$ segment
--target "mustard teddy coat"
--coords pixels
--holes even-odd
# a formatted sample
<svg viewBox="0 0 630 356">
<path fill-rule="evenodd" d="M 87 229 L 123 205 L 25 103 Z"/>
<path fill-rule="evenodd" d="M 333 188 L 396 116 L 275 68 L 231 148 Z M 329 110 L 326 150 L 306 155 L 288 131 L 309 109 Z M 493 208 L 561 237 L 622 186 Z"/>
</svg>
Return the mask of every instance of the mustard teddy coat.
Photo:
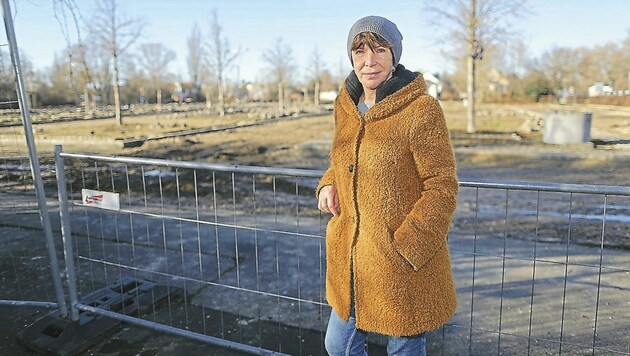
<svg viewBox="0 0 630 356">
<path fill-rule="evenodd" d="M 453 150 L 441 107 L 436 99 L 428 95 L 423 77 L 419 73 L 415 80 L 378 102 L 362 117 L 349 93 L 347 83 L 335 102 L 335 131 L 329 166 L 318 186 L 317 193 L 325 185 L 335 185 L 339 196 L 340 213 L 328 222 L 326 237 L 326 299 L 342 319 L 346 320 L 350 317 L 351 297 L 351 265 L 353 269 L 355 315 L 357 328 L 387 335 L 402 336 L 414 335 L 442 326 L 455 311 L 456 297 L 446 237 L 455 207 L 458 188 Z"/>
</svg>

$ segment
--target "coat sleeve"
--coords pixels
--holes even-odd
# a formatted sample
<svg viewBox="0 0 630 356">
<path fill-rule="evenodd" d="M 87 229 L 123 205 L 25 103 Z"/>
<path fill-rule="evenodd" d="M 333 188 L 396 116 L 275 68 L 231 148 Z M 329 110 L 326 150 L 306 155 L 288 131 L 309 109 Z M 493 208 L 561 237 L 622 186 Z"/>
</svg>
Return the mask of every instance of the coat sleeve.
<svg viewBox="0 0 630 356">
<path fill-rule="evenodd" d="M 446 238 L 456 205 L 458 186 L 454 154 L 443 113 L 437 101 L 429 96 L 428 102 L 410 135 L 410 146 L 421 183 L 421 195 L 394 234 L 393 242 L 397 250 L 412 266 L 416 271 L 422 268 L 446 243 Z"/>
<path fill-rule="evenodd" d="M 321 189 L 325 186 L 330 185 L 335 185 L 335 177 L 332 162 L 330 165 L 319 182 L 315 192 L 316 198 L 319 196 L 319 193 Z"/>
<path fill-rule="evenodd" d="M 318 198 L 320 190 L 324 187 L 328 185 L 335 185 L 335 179 L 333 159 L 334 152 L 333 151 L 334 141 L 329 155 L 329 166 L 322 177 L 318 184 L 317 189 L 316 187 L 315 194 L 316 198 Z M 335 108 L 334 112 L 335 112 L 333 116 L 335 124 L 335 136 L 336 138 L 337 126 L 337 113 L 339 109 L 339 97 L 335 101 Z"/>
</svg>

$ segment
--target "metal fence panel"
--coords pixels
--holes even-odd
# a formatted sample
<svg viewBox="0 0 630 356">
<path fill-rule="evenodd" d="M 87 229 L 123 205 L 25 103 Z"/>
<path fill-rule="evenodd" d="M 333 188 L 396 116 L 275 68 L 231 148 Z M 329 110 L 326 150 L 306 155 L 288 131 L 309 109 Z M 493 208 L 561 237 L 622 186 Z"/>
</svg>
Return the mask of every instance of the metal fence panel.
<svg viewBox="0 0 630 356">
<path fill-rule="evenodd" d="M 469 336 L 468 350 L 475 354 L 494 345 L 496 353 L 521 354 L 581 354 L 585 352 L 596 354 L 628 354 L 630 350 L 630 325 L 627 321 L 630 290 L 628 250 L 630 200 L 627 187 L 568 186 L 532 187 L 504 182 L 502 187 L 485 188 L 483 184 L 464 184 L 454 226 L 450 237 L 454 268 L 463 273 L 457 273 L 460 307 L 450 326 L 458 328 L 455 338 Z M 602 194 L 607 191 L 620 195 Z"/>
<path fill-rule="evenodd" d="M 62 153 L 66 163 L 66 183 L 70 205 L 69 217 L 75 253 L 78 299 L 127 277 L 164 286 L 164 299 L 145 297 L 145 305 L 127 312 L 124 302 L 114 314 L 140 321 L 161 331 L 185 330 L 211 343 L 217 340 L 290 354 L 324 354 L 323 337 L 330 310 L 324 299 L 325 275 L 324 235 L 327 218 L 318 212 L 312 190 L 322 172 L 262 167 L 249 167 L 147 159 Z M 432 353 L 455 354 L 575 354 L 630 354 L 630 325 L 627 321 L 630 298 L 630 264 L 626 247 L 629 231 L 630 188 L 576 185 L 530 184 L 504 182 L 463 182 L 458 207 L 449 238 L 459 301 L 457 312 L 446 326 L 429 334 L 428 350 Z M 119 193 L 121 210 L 97 209 L 82 200 L 82 189 Z M 381 337 L 370 337 L 370 354 L 384 354 Z M 77 305 L 82 312 L 95 311 L 83 302 Z"/>
<path fill-rule="evenodd" d="M 17 127 L 13 121 L 21 121 L 9 119 L 9 141 L 15 141 L 15 146 L 5 147 L 6 131 L 3 127 L 0 133 L 0 192 L 1 202 L 0 209 L 1 255 L 2 265 L 0 269 L 2 276 L 0 298 L 0 305 L 23 305 L 52 307 L 57 305 L 59 315 L 64 316 L 68 313 L 64 298 L 57 257 L 42 177 L 44 173 L 41 169 L 32 131 L 29 105 L 13 25 L 9 0 L 2 0 L 1 5 L 7 40 L 8 54 L 0 50 L 0 58 L 2 62 L 2 70 L 5 71 L 4 56 L 9 55 L 13 75 L 3 76 L 7 78 L 14 77 L 16 89 L 16 97 L 0 98 L 2 105 L 18 107 L 22 125 Z M 24 228 L 32 227 L 32 223 L 15 217 L 16 212 L 24 212 L 38 215 L 42 232 L 41 236 L 25 233 Z M 28 159 L 20 153 L 20 142 L 24 140 L 28 149 Z M 16 131 L 18 127 L 24 130 L 24 139 L 20 139 Z M 37 263 L 39 268 L 31 269 L 31 263 Z M 50 285 L 53 290 L 51 298 Z"/>
</svg>

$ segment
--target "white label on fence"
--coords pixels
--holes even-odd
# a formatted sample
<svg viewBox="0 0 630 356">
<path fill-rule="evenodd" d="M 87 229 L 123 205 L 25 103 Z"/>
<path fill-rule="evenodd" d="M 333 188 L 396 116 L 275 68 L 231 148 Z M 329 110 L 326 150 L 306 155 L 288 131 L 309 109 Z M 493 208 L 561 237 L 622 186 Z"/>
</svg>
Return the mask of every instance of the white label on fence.
<svg viewBox="0 0 630 356">
<path fill-rule="evenodd" d="M 98 191 L 86 189 L 82 189 L 82 201 L 83 205 L 112 210 L 120 210 L 119 194 L 117 193 Z"/>
</svg>

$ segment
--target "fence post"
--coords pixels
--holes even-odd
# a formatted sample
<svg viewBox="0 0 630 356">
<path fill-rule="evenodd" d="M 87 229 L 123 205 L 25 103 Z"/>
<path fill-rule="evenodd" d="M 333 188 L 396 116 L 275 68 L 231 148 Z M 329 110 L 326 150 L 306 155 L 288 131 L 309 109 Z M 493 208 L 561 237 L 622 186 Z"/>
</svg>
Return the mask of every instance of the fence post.
<svg viewBox="0 0 630 356">
<path fill-rule="evenodd" d="M 54 149 L 58 195 L 63 247 L 67 281 L 70 301 L 70 316 L 72 321 L 79 321 L 78 309 L 76 307 L 78 299 L 76 283 L 76 277 L 74 261 L 73 244 L 71 230 L 69 221 L 68 198 L 67 196 L 64 157 L 61 157 L 62 149 L 62 145 L 55 145 Z"/>
<path fill-rule="evenodd" d="M 52 280 L 54 287 L 60 316 L 65 317 L 68 312 L 64 297 L 56 251 L 52 234 L 52 230 L 46 202 L 44 187 L 43 185 L 36 147 L 34 140 L 30 116 L 30 111 L 21 66 L 9 0 L 2 0 L 2 10 L 6 34 L 13 67 L 15 74 L 17 96 L 27 143 L 32 174 L 37 197 L 41 223 L 45 237 L 45 242 L 47 249 L 51 270 Z"/>
</svg>

